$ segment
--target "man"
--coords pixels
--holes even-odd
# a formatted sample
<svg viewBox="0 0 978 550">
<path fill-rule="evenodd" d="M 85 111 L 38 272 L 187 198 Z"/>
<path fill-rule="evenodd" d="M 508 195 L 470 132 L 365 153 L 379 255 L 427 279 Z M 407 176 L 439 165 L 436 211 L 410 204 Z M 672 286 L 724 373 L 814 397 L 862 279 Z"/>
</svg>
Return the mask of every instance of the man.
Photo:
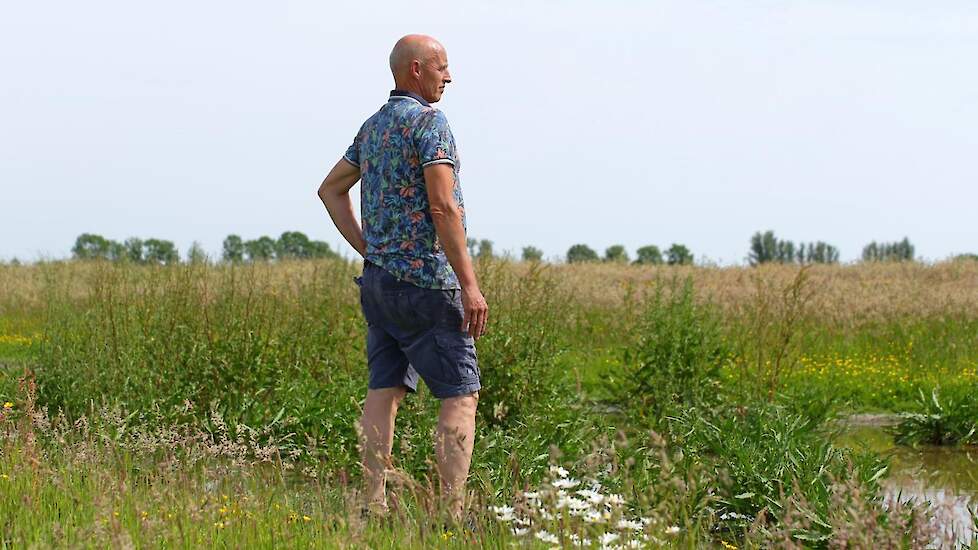
<svg viewBox="0 0 978 550">
<path fill-rule="evenodd" d="M 451 81 L 445 47 L 427 35 L 407 35 L 397 42 L 389 58 L 395 85 L 388 102 L 363 124 L 349 149 L 328 174 L 318 192 L 339 232 L 365 259 L 361 284 L 361 304 L 367 324 L 368 390 L 360 423 L 367 505 L 373 513 L 384 514 L 387 509 L 385 487 L 397 408 L 407 391 L 415 391 L 419 375 L 441 403 L 435 447 L 444 504 L 453 517 L 460 518 L 465 482 L 471 462 L 480 379 L 474 343 L 485 331 L 489 308 L 480 290 L 466 245 L 464 208 L 458 176 L 459 161 L 453 137 L 444 114 L 433 107 Z M 349 190 L 361 179 L 361 226 L 354 215 Z"/>
</svg>

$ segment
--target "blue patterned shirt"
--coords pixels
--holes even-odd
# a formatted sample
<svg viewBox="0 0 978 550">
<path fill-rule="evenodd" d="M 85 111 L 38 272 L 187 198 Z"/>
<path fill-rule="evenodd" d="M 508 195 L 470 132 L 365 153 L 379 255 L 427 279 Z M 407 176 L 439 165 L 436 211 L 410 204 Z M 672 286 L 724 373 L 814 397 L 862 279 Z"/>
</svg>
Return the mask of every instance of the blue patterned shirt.
<svg viewBox="0 0 978 550">
<path fill-rule="evenodd" d="M 399 279 L 424 288 L 439 289 L 460 289 L 457 277 L 449 263 L 437 236 L 431 214 L 423 171 L 424 167 L 441 163 L 452 164 L 455 177 L 453 193 L 462 214 L 463 228 L 465 224 L 464 205 L 458 176 L 459 162 L 454 139 L 445 115 L 414 93 L 393 90 L 386 104 L 363 124 L 343 158 L 359 167 L 361 175 L 361 222 L 366 245 L 365 259 L 385 269 Z"/>
</svg>

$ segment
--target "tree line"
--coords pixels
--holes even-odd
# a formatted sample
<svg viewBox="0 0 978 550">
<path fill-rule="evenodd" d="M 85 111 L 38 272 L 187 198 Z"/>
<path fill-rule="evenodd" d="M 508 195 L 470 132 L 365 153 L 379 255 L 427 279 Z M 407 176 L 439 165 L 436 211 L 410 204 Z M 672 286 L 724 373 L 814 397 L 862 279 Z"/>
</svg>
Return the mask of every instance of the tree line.
<svg viewBox="0 0 978 550">
<path fill-rule="evenodd" d="M 276 239 L 264 235 L 247 241 L 237 234 L 227 235 L 222 244 L 221 260 L 232 263 L 303 259 L 334 258 L 340 257 L 326 242 L 311 239 L 300 231 L 286 231 Z M 120 242 L 93 233 L 85 233 L 78 236 L 72 249 L 73 258 L 83 260 L 125 261 L 140 264 L 168 265 L 181 262 L 180 254 L 172 241 L 161 239 L 131 237 Z M 795 264 L 834 264 L 839 262 L 839 248 L 822 241 L 796 243 L 778 238 L 772 230 L 756 232 L 750 239 L 747 260 L 753 266 L 768 263 Z M 618 244 L 607 247 L 602 256 L 586 244 L 579 243 L 570 247 L 565 256 L 566 263 L 599 262 L 642 265 L 690 265 L 695 259 L 689 248 L 682 244 L 674 243 L 664 250 L 655 245 L 646 245 L 636 249 L 636 257 L 632 261 L 624 245 Z M 870 242 L 862 250 L 863 262 L 914 261 L 914 245 L 906 237 L 899 242 Z M 492 240 L 468 238 L 467 244 L 470 255 L 476 259 L 495 258 Z M 186 252 L 186 261 L 190 263 L 208 262 L 210 258 L 196 240 Z M 543 251 L 533 245 L 522 248 L 522 261 L 543 261 Z M 976 257 L 964 253 L 957 258 Z"/>
<path fill-rule="evenodd" d="M 326 258 L 339 257 L 326 242 L 311 239 L 300 231 L 285 231 L 277 240 L 267 236 L 246 240 L 235 234 L 228 235 L 223 241 L 221 259 L 226 262 L 236 263 L 245 262 L 266 262 L 274 260 Z M 125 261 L 137 264 L 147 264 L 166 265 L 178 263 L 182 260 L 173 241 L 153 238 L 147 239 L 132 237 L 120 242 L 93 233 L 85 233 L 78 236 L 72 249 L 73 258 L 83 260 Z M 200 244 L 195 241 L 186 252 L 186 262 L 191 263 L 203 263 L 210 259 Z"/>
</svg>

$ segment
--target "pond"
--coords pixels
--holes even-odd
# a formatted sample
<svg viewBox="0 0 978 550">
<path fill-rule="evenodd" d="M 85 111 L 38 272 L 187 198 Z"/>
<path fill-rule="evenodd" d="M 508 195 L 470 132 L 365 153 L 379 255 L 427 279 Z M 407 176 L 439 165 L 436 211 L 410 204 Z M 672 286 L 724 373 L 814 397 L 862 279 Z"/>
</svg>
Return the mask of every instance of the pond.
<svg viewBox="0 0 978 550">
<path fill-rule="evenodd" d="M 848 418 L 837 442 L 853 449 L 866 449 L 878 452 L 890 458 L 890 473 L 882 484 L 887 498 L 931 503 L 941 529 L 963 544 L 973 541 L 976 534 L 976 508 L 978 504 L 978 446 L 940 447 L 923 445 L 915 447 L 895 445 L 888 429 L 898 421 L 898 417 L 891 415 L 856 415 Z"/>
</svg>

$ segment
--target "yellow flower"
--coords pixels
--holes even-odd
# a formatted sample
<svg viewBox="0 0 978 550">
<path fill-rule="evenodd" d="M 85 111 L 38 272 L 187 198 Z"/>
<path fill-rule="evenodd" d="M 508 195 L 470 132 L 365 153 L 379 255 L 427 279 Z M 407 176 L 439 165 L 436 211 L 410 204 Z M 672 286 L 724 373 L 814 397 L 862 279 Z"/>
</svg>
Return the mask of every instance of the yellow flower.
<svg viewBox="0 0 978 550">
<path fill-rule="evenodd" d="M 3 404 L 3 408 L 6 410 L 12 409 L 14 407 L 14 403 L 8 401 Z"/>
<path fill-rule="evenodd" d="M 721 541 L 721 543 L 724 549 L 729 550 L 737 550 L 737 546 L 736 546 L 725 541 Z"/>
<path fill-rule="evenodd" d="M 217 529 L 222 529 L 225 527 L 225 523 L 223 522 L 215 522 L 214 525 Z"/>
<path fill-rule="evenodd" d="M 5 480 L 9 480 L 9 475 L 7 474 L 0 474 L 0 478 L 1 478 Z"/>
<path fill-rule="evenodd" d="M 311 518 L 309 516 L 303 515 L 302 517 L 303 521 L 307 522 L 311 521 Z"/>
<path fill-rule="evenodd" d="M 447 531 L 443 533 L 442 532 L 442 536 L 443 540 L 447 540 L 453 537 L 453 532 L 451 531 Z"/>
</svg>

